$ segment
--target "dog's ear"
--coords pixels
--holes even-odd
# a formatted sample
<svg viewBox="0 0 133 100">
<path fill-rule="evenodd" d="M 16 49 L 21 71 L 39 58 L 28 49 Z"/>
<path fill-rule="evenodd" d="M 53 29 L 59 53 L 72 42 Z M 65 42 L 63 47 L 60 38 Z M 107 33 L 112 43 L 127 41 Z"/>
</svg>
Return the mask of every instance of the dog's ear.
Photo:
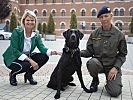
<svg viewBox="0 0 133 100">
<path fill-rule="evenodd" d="M 68 35 L 69 34 L 67 34 L 70 29 L 69 29 L 65 31 L 64 30 L 63 35 L 66 39 Z"/>
<path fill-rule="evenodd" d="M 80 40 L 83 38 L 84 34 L 78 30 L 78 32 Z"/>
</svg>

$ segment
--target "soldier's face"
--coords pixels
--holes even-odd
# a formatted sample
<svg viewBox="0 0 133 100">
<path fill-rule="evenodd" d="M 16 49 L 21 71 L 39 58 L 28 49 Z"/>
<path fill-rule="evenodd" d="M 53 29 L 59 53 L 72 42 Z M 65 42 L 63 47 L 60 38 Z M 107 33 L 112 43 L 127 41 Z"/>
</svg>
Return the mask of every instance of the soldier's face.
<svg viewBox="0 0 133 100">
<path fill-rule="evenodd" d="M 106 26 L 111 24 L 112 16 L 112 14 L 108 13 L 104 14 L 103 13 L 100 17 L 99 15 L 99 19 L 102 25 L 102 26 Z"/>
</svg>

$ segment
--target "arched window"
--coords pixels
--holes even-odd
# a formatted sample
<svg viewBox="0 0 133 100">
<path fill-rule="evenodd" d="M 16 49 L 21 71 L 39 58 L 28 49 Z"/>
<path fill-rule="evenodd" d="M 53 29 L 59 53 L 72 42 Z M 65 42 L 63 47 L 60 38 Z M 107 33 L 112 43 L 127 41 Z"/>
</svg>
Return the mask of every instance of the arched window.
<svg viewBox="0 0 133 100">
<path fill-rule="evenodd" d="M 131 8 L 130 11 L 130 16 L 133 16 L 133 8 Z"/>
<path fill-rule="evenodd" d="M 67 1 L 63 0 L 62 1 L 62 3 L 65 3 Z"/>
<path fill-rule="evenodd" d="M 43 16 L 46 16 L 46 10 L 43 10 Z"/>
<path fill-rule="evenodd" d="M 121 31 L 122 29 L 122 23 L 120 22 L 118 22 L 114 25 L 117 26 Z"/>
<path fill-rule="evenodd" d="M 53 11 L 51 12 L 53 16 L 56 16 L 56 11 L 55 10 L 51 10 Z"/>
<path fill-rule="evenodd" d="M 96 10 L 94 8 L 92 11 L 92 16 L 96 16 Z"/>
<path fill-rule="evenodd" d="M 85 3 L 86 0 L 81 0 L 82 3 Z"/>
<path fill-rule="evenodd" d="M 38 0 L 34 0 L 35 4 L 39 3 L 38 2 Z"/>
<path fill-rule="evenodd" d="M 79 24 L 81 24 L 81 27 L 84 31 L 86 27 L 86 22 L 84 21 L 83 21 Z"/>
<path fill-rule="evenodd" d="M 75 13 L 75 10 L 72 10 L 71 13 Z"/>
<path fill-rule="evenodd" d="M 71 0 L 72 3 L 75 3 L 75 0 Z"/>
<path fill-rule="evenodd" d="M 46 0 L 43 0 L 43 3 L 46 3 Z"/>
<path fill-rule="evenodd" d="M 52 0 L 52 3 L 56 3 L 56 0 Z"/>
<path fill-rule="evenodd" d="M 62 10 L 61 12 L 61 16 L 65 16 L 65 10 Z"/>
<path fill-rule="evenodd" d="M 61 23 L 61 29 L 65 29 L 65 23 Z"/>
<path fill-rule="evenodd" d="M 124 16 L 124 9 L 120 9 L 120 16 Z"/>
<path fill-rule="evenodd" d="M 95 30 L 96 28 L 95 23 L 92 23 L 91 26 L 91 30 Z"/>
<path fill-rule="evenodd" d="M 85 10 L 82 10 L 81 12 L 81 16 L 85 16 Z"/>
<path fill-rule="evenodd" d="M 114 16 L 118 16 L 118 9 L 115 9 L 114 12 Z"/>
<path fill-rule="evenodd" d="M 17 14 L 17 7 L 14 7 L 14 13 Z"/>
<path fill-rule="evenodd" d="M 34 12 L 36 15 L 37 17 L 38 12 L 36 9 Z"/>
<path fill-rule="evenodd" d="M 26 4 L 29 4 L 29 0 L 26 0 Z"/>
</svg>

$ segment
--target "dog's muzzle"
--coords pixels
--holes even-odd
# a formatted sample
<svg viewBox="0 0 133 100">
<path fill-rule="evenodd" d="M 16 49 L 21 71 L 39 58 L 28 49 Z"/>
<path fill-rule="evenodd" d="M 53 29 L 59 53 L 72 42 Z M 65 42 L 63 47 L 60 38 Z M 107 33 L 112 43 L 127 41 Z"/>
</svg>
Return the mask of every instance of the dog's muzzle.
<svg viewBox="0 0 133 100">
<path fill-rule="evenodd" d="M 76 34 L 74 33 L 72 33 L 70 37 L 71 42 L 75 42 L 77 38 L 76 39 Z"/>
</svg>

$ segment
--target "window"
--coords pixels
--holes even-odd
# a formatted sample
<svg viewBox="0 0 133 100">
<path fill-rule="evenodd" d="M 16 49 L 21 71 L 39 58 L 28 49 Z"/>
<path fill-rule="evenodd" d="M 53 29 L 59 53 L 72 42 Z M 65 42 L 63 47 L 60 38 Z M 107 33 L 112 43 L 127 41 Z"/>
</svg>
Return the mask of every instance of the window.
<svg viewBox="0 0 133 100">
<path fill-rule="evenodd" d="M 95 30 L 96 26 L 95 27 L 95 23 L 92 23 L 91 28 L 91 30 Z"/>
<path fill-rule="evenodd" d="M 52 15 L 55 16 L 56 16 L 56 11 L 54 10 L 52 10 Z"/>
<path fill-rule="evenodd" d="M 46 0 L 43 0 L 43 3 L 46 3 Z"/>
<path fill-rule="evenodd" d="M 65 16 L 65 10 L 62 10 L 61 12 L 61 16 Z"/>
<path fill-rule="evenodd" d="M 62 3 L 65 3 L 67 1 L 63 0 L 62 1 Z"/>
<path fill-rule="evenodd" d="M 122 29 L 122 23 L 118 22 L 114 25 L 117 26 L 121 31 Z"/>
<path fill-rule="evenodd" d="M 120 9 L 120 16 L 124 16 L 124 9 Z"/>
<path fill-rule="evenodd" d="M 75 3 L 75 0 L 71 0 L 72 3 Z"/>
<path fill-rule="evenodd" d="M 118 16 L 118 9 L 115 9 L 114 12 L 114 16 Z"/>
<path fill-rule="evenodd" d="M 81 27 L 84 31 L 86 27 L 86 24 L 84 20 L 81 24 Z"/>
<path fill-rule="evenodd" d="M 43 16 L 46 16 L 46 11 L 44 10 L 43 12 Z"/>
<path fill-rule="evenodd" d="M 92 16 L 96 16 L 96 10 L 94 8 L 92 11 Z"/>
<path fill-rule="evenodd" d="M 71 13 L 75 13 L 75 10 L 72 10 Z"/>
<path fill-rule="evenodd" d="M 92 2 L 96 2 L 96 0 L 92 0 Z"/>
<path fill-rule="evenodd" d="M 36 9 L 34 12 L 36 15 L 37 16 L 38 11 Z"/>
<path fill-rule="evenodd" d="M 85 10 L 82 10 L 81 12 L 81 16 L 85 16 Z"/>
<path fill-rule="evenodd" d="M 133 8 L 131 9 L 130 10 L 130 16 L 133 16 Z"/>
<path fill-rule="evenodd" d="M 38 2 L 38 0 L 33 1 L 35 2 L 36 5 Z"/>
<path fill-rule="evenodd" d="M 82 3 L 85 3 L 85 0 L 81 0 Z"/>
<path fill-rule="evenodd" d="M 29 4 L 29 0 L 26 0 L 26 4 Z"/>
<path fill-rule="evenodd" d="M 105 2 L 109 2 L 109 0 L 105 0 Z"/>
<path fill-rule="evenodd" d="M 61 23 L 61 29 L 65 29 L 65 23 Z"/>
<path fill-rule="evenodd" d="M 52 0 L 52 3 L 56 3 L 56 0 Z"/>
</svg>

